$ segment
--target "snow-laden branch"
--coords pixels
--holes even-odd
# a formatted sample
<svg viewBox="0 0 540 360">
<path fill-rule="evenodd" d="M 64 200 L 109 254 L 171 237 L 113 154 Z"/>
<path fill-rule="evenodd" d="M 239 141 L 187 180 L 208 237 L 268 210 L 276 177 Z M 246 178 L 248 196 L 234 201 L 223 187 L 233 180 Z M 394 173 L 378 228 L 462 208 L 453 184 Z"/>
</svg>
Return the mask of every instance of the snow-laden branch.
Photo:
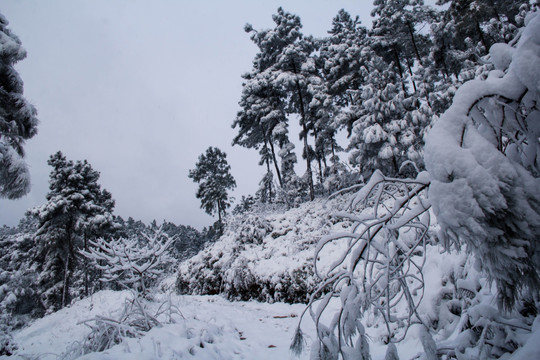
<svg viewBox="0 0 540 360">
<path fill-rule="evenodd" d="M 314 264 L 315 272 L 322 280 L 319 287 L 312 296 L 307 307 L 317 326 L 318 339 L 314 347 L 322 354 L 326 353 L 335 356 L 356 353 L 368 354 L 363 327 L 359 320 L 364 312 L 372 310 L 379 314 L 386 327 L 388 342 L 397 342 L 402 340 L 411 324 L 423 322 L 417 311 L 424 294 L 423 268 L 425 261 L 425 250 L 430 222 L 430 204 L 427 198 L 427 190 L 430 184 L 428 173 L 422 172 L 414 179 L 398 179 L 385 177 L 381 172 L 376 171 L 366 185 L 351 197 L 346 211 L 340 212 L 336 216 L 350 222 L 350 232 L 335 233 L 322 238 L 316 248 Z M 323 313 L 329 311 L 330 299 L 340 297 L 341 306 L 329 324 L 325 325 L 320 320 Z M 336 245 L 341 246 L 339 256 L 329 265 L 321 264 L 325 249 Z M 394 311 L 403 303 L 408 310 L 404 312 Z M 296 336 L 294 344 L 301 344 Z M 317 301 L 317 311 L 312 311 Z"/>
</svg>

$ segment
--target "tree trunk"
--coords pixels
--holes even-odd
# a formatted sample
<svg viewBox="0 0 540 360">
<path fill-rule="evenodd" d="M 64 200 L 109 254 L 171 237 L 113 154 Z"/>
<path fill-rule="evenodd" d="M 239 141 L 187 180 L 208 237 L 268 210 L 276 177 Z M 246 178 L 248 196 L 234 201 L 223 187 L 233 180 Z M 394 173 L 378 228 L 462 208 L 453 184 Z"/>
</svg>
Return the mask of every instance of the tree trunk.
<svg viewBox="0 0 540 360">
<path fill-rule="evenodd" d="M 324 178 L 322 168 L 322 160 L 325 159 L 324 151 L 322 150 L 320 151 L 316 151 L 315 154 L 319 169 L 319 181 L 321 185 L 323 184 L 323 180 Z M 317 130 L 315 128 L 314 130 L 315 144 L 317 144 L 319 138 L 319 134 Z M 323 148 L 324 150 L 324 145 Z"/>
<path fill-rule="evenodd" d="M 298 78 L 298 74 L 294 60 L 291 60 L 294 72 L 296 76 L 295 84 L 299 99 L 299 104 L 301 116 L 302 129 L 304 134 L 303 138 L 305 157 L 306 155 L 307 170 L 310 192 L 310 200 L 314 201 L 314 188 L 312 171 L 311 166 L 311 155 L 309 151 L 307 139 L 308 131 L 306 123 L 307 121 L 305 111 L 303 98 Z"/>
<path fill-rule="evenodd" d="M 399 58 L 399 56 L 397 48 L 395 44 L 393 44 L 393 52 L 400 77 L 401 81 L 402 88 L 405 94 L 407 94 L 406 88 L 404 82 L 404 76 L 403 72 Z"/>
<path fill-rule="evenodd" d="M 73 255 L 73 219 L 70 219 L 66 225 L 66 243 L 64 244 L 65 248 L 64 273 L 61 307 L 65 307 L 70 301 L 70 295 L 69 291 L 70 285 L 70 278 L 71 276 L 70 271 L 71 263 Z"/>
<path fill-rule="evenodd" d="M 85 258 L 87 257 L 83 257 L 84 265 L 84 295 L 87 296 L 89 295 L 89 276 L 88 271 L 89 273 L 88 264 L 88 259 Z M 84 238 L 84 248 L 85 252 L 89 252 L 88 251 L 87 237 L 85 233 Z"/>
<path fill-rule="evenodd" d="M 276 156 L 275 151 L 274 145 L 271 139 L 268 141 L 270 145 L 271 152 L 273 161 L 278 179 L 278 180 L 280 187 L 283 187 L 283 182 L 281 174 L 279 168 Z"/>
<path fill-rule="evenodd" d="M 268 195 L 269 203 L 272 203 L 272 184 L 265 184 L 267 187 L 267 191 Z M 267 156 L 266 161 L 267 169 L 267 173 L 268 175 L 271 171 L 269 161 Z M 266 147 L 266 144 L 265 145 Z"/>
<path fill-rule="evenodd" d="M 415 82 L 413 74 L 412 69 L 410 62 L 410 61 L 408 58 L 406 59 L 409 72 L 411 76 L 411 80 L 413 87 L 415 93 L 417 91 L 417 87 Z"/>
<path fill-rule="evenodd" d="M 221 201 L 219 200 L 217 200 L 218 214 L 218 220 L 221 227 L 222 222 L 222 218 Z"/>
<path fill-rule="evenodd" d="M 411 39 L 413 46 L 415 54 L 420 64 L 421 65 L 422 65 L 421 58 L 419 52 L 414 35 L 413 29 L 412 28 L 412 24 L 409 22 L 407 22 L 407 25 Z"/>
<path fill-rule="evenodd" d="M 70 276 L 69 271 L 70 262 L 70 258 L 69 251 L 68 253 L 65 260 L 64 273 L 63 285 L 62 294 L 62 299 L 61 306 L 62 308 L 66 306 L 68 304 L 69 300 L 69 285 L 70 287 L 69 280 Z"/>
</svg>

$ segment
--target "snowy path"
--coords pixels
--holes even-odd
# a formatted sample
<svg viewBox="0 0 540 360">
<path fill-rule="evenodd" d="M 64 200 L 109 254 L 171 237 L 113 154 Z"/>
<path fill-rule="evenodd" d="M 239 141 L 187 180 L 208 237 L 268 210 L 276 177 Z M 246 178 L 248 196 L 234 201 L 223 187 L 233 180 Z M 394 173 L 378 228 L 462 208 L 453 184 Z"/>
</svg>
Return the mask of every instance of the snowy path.
<svg viewBox="0 0 540 360">
<path fill-rule="evenodd" d="M 218 296 L 182 296 L 172 295 L 172 301 L 180 308 L 183 318 L 178 316 L 175 324 L 167 324 L 160 328 L 154 328 L 141 339 L 130 339 L 102 353 L 94 353 L 81 357 L 85 359 L 270 359 L 308 359 L 308 351 L 298 357 L 294 357 L 289 351 L 289 345 L 304 305 L 299 304 L 291 305 L 281 303 L 271 304 L 252 302 L 230 302 Z M 100 314 L 116 317 L 129 293 L 125 292 L 102 291 L 91 298 L 82 300 L 65 309 L 36 321 L 30 326 L 15 334 L 15 340 L 19 346 L 18 358 L 61 359 L 76 341 L 82 341 L 89 331 L 88 327 L 76 323 Z M 313 327 L 308 319 L 302 328 L 309 333 L 313 333 Z"/>
</svg>

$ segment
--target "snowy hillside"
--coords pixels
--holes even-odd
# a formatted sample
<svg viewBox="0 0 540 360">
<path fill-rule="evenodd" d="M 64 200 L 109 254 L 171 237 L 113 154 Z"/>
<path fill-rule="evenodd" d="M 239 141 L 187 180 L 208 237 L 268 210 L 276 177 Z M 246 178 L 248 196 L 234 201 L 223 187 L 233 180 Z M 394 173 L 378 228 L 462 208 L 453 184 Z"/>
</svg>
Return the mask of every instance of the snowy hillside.
<svg viewBox="0 0 540 360">
<path fill-rule="evenodd" d="M 230 217 L 224 235 L 216 242 L 180 265 L 177 286 L 180 293 L 197 294 L 223 294 L 229 298 L 238 300 L 281 301 L 292 303 L 306 302 L 318 283 L 313 273 L 313 262 L 314 250 L 321 237 L 329 233 L 342 231 L 348 224 L 342 222 L 338 223 L 331 216 L 337 209 L 339 201 L 316 200 L 285 211 L 256 211 Z"/>
</svg>

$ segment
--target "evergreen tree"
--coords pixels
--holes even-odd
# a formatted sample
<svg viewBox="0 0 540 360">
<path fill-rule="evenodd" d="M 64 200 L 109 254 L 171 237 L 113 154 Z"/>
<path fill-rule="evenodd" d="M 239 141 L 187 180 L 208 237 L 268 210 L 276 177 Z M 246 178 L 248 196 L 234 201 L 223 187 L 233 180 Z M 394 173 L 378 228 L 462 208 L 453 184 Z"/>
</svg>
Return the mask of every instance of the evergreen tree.
<svg viewBox="0 0 540 360">
<path fill-rule="evenodd" d="M 246 31 L 250 33 L 252 41 L 259 47 L 260 51 L 256 56 L 253 63 L 254 70 L 258 73 L 264 73 L 269 85 L 275 90 L 280 98 L 280 105 L 279 112 L 284 110 L 288 114 L 298 114 L 301 128 L 300 138 L 303 142 L 303 156 L 306 160 L 306 175 L 310 190 L 310 198 L 314 199 L 314 189 L 311 163 L 313 159 L 313 150 L 308 143 L 309 132 L 313 129 L 313 119 L 309 117 L 309 111 L 310 95 L 307 89 L 310 82 L 316 80 L 311 78 L 316 76 L 310 55 L 314 50 L 316 45 L 312 38 L 304 38 L 301 32 L 301 22 L 299 16 L 286 12 L 281 7 L 273 17 L 275 28 L 255 31 L 250 24 L 246 26 Z M 290 149 L 290 144 L 284 140 L 282 148 L 287 147 L 286 154 Z M 278 133 L 283 134 L 286 127 L 282 125 L 277 129 Z M 281 186 L 285 185 L 283 180 Z"/>
<path fill-rule="evenodd" d="M 259 149 L 260 159 L 259 165 L 266 165 L 267 171 L 263 183 L 265 187 L 264 191 L 268 194 L 267 200 L 271 202 L 273 198 L 272 191 L 273 184 L 267 180 L 272 177 L 271 163 L 273 164 L 280 187 L 284 184 L 277 157 L 276 144 L 280 148 L 286 147 L 290 142 L 288 136 L 288 120 L 285 112 L 283 99 L 284 95 L 276 88 L 272 86 L 268 72 L 258 73 L 254 71 L 243 76 L 246 81 L 243 85 L 242 96 L 239 103 L 242 108 L 233 124 L 233 128 L 238 127 L 238 135 L 233 139 L 233 143 L 249 148 Z"/>
<path fill-rule="evenodd" d="M 442 69 L 446 75 L 453 75 L 463 81 L 474 78 L 475 69 L 480 63 L 479 58 L 487 54 L 493 43 L 502 42 L 508 43 L 516 34 L 518 26 L 522 26 L 522 19 L 519 15 L 522 7 L 528 7 L 529 0 L 439 0 L 438 5 L 448 5 L 448 9 L 438 15 L 438 20 L 432 25 L 432 31 L 434 44 L 433 57 L 438 67 Z"/>
<path fill-rule="evenodd" d="M 98 183 L 99 172 L 95 171 L 86 160 L 74 162 L 67 159 L 60 151 L 50 157 L 48 163 L 53 169 L 50 175 L 49 186 L 50 190 L 46 197 L 47 203 L 30 211 L 37 217 L 39 224 L 35 237 L 39 251 L 35 260 L 38 267 L 42 300 L 49 310 L 54 310 L 66 306 L 71 300 L 74 295 L 88 294 L 90 280 L 85 261 L 80 261 L 79 250 L 87 248 L 87 241 L 96 238 L 113 225 L 113 217 L 111 213 L 114 207 L 114 203 L 109 192 L 102 189 Z"/>
<path fill-rule="evenodd" d="M 32 138 L 37 132 L 37 111 L 23 96 L 23 82 L 19 75 L 14 68 L 14 64 L 26 57 L 26 51 L 22 48 L 20 39 L 8 29 L 8 22 L 0 13 L 0 198 L 16 199 L 28 193 L 30 189 L 30 177 L 28 168 L 23 159 L 24 155 L 23 147 L 25 140 Z"/>
<path fill-rule="evenodd" d="M 429 8 L 425 7 L 422 0 L 374 0 L 374 8 L 371 14 L 375 17 L 373 24 L 371 33 L 374 38 L 373 47 L 377 52 L 381 56 L 388 62 L 393 62 L 396 67 L 401 79 L 402 90 L 407 93 L 406 84 L 406 77 L 405 73 L 408 69 L 409 76 L 413 75 L 412 69 L 415 62 L 422 63 L 422 59 L 427 55 L 425 50 L 429 49 L 429 38 L 425 35 L 419 33 L 418 28 L 428 20 L 429 16 Z M 416 91 L 416 85 L 414 79 L 409 79 L 413 86 L 414 91 Z"/>
<path fill-rule="evenodd" d="M 320 51 L 320 60 L 324 78 L 327 88 L 327 93 L 331 96 L 334 107 L 336 122 L 333 126 L 335 128 L 346 127 L 350 135 L 352 128 L 352 123 L 356 120 L 348 110 L 350 106 L 356 105 L 356 100 L 354 95 L 358 92 L 364 82 L 362 69 L 367 59 L 363 51 L 367 44 L 367 30 L 361 26 L 358 18 L 353 19 L 345 10 L 340 10 L 337 16 L 333 19 L 332 28 L 329 32 L 329 36 L 323 40 Z"/>
<path fill-rule="evenodd" d="M 382 58 L 376 55 L 374 51 L 365 49 L 368 60 L 367 66 L 363 69 L 366 79 L 361 91 L 357 106 L 352 108 L 357 119 L 354 123 L 349 146 L 351 163 L 360 167 L 360 171 L 364 177 L 368 177 L 378 168 L 386 175 L 393 176 L 399 173 L 401 164 L 408 159 L 406 150 L 414 141 L 412 130 L 406 119 L 406 96 L 400 85 L 401 80 L 394 70 L 394 66 L 385 62 Z"/>
<path fill-rule="evenodd" d="M 226 158 L 226 154 L 219 149 L 214 147 L 209 147 L 204 154 L 200 155 L 195 167 L 195 169 L 190 170 L 188 176 L 195 182 L 199 183 L 199 187 L 195 196 L 201 200 L 201 207 L 210 215 L 217 213 L 219 219 L 218 221 L 221 226 L 222 218 L 226 214 L 226 210 L 230 205 L 230 198 L 227 191 L 236 187 L 236 183 L 230 172 L 230 166 L 227 162 Z"/>
</svg>

